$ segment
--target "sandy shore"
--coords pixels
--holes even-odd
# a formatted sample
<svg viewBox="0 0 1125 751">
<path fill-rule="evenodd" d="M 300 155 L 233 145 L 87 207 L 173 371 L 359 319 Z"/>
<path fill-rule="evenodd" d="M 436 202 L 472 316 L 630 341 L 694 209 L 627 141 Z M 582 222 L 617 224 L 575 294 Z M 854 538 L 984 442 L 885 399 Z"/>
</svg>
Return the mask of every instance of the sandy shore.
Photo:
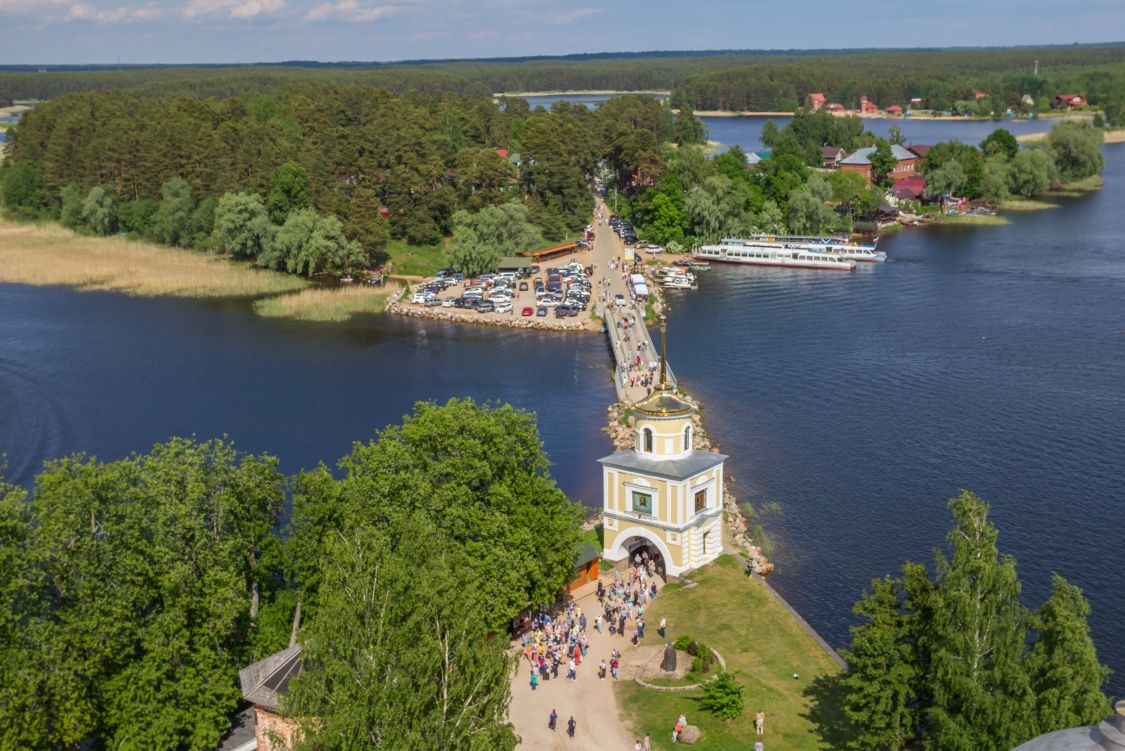
<svg viewBox="0 0 1125 751">
<path fill-rule="evenodd" d="M 1117 129 L 1103 131 L 1103 143 L 1108 144 L 1125 143 L 1125 128 Z M 1030 143 L 1044 141 L 1047 136 L 1047 132 L 1037 133 L 1024 134 L 1017 136 L 1017 140 L 1022 143 Z"/>
<path fill-rule="evenodd" d="M 574 95 L 578 96 L 601 95 L 612 96 L 621 95 L 636 94 L 670 96 L 671 92 L 667 90 L 596 90 L 566 91 L 559 90 L 555 91 L 511 92 L 493 93 L 493 98 L 506 97 L 530 97 Z"/>
<path fill-rule="evenodd" d="M 787 111 L 738 111 L 716 110 L 694 110 L 694 115 L 698 117 L 791 117 L 795 113 Z M 678 109 L 672 111 L 678 113 Z"/>
</svg>

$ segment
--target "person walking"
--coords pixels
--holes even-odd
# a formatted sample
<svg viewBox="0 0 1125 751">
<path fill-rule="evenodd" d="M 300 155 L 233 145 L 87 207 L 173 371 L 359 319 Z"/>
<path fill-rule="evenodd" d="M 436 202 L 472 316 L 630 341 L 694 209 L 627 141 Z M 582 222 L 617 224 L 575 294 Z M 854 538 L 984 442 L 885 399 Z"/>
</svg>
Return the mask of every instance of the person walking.
<svg viewBox="0 0 1125 751">
<path fill-rule="evenodd" d="M 651 751 L 651 741 L 650 737 L 647 733 L 644 737 L 642 744 L 642 751 Z"/>
<path fill-rule="evenodd" d="M 662 616 L 659 622 L 658 629 L 659 636 L 663 639 L 666 634 L 666 617 Z"/>
<path fill-rule="evenodd" d="M 757 735 L 764 735 L 765 711 L 758 711 L 755 717 L 755 729 Z"/>
<path fill-rule="evenodd" d="M 567 732 L 568 736 L 572 739 L 575 737 L 576 725 L 577 724 L 572 714 L 569 719 L 567 725 Z"/>
<path fill-rule="evenodd" d="M 538 674 L 533 670 L 530 675 L 530 686 L 532 691 L 536 690 L 538 683 Z"/>
<path fill-rule="evenodd" d="M 556 729 L 557 722 L 558 716 L 557 711 L 553 708 L 549 716 L 549 728 L 553 733 Z"/>
</svg>

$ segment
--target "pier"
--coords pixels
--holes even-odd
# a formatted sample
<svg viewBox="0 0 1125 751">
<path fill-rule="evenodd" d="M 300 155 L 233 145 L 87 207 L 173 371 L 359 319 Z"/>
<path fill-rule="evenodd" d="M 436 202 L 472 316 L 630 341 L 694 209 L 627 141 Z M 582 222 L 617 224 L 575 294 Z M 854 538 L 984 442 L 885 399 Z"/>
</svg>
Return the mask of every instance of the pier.
<svg viewBox="0 0 1125 751">
<path fill-rule="evenodd" d="M 659 353 L 644 322 L 643 310 L 629 306 L 621 308 L 606 304 L 602 312 L 614 360 L 614 370 L 613 379 L 618 400 L 627 405 L 632 405 L 649 394 L 655 388 L 659 375 Z M 631 375 L 650 373 L 653 378 L 652 386 L 629 385 Z M 676 379 L 671 367 L 667 366 L 667 381 L 675 388 Z M 635 320 L 633 325 L 625 324 Z"/>
</svg>

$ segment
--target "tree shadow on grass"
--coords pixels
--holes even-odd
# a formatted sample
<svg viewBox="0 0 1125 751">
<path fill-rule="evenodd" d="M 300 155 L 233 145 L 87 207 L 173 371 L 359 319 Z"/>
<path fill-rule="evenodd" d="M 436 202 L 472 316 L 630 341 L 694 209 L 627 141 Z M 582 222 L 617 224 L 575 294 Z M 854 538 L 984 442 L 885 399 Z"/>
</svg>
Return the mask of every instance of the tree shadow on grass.
<svg viewBox="0 0 1125 751">
<path fill-rule="evenodd" d="M 808 710 L 802 716 L 813 724 L 825 748 L 834 749 L 846 748 L 849 742 L 854 736 L 854 729 L 843 710 L 846 691 L 842 682 L 843 674 L 817 676 L 802 694 L 811 701 Z"/>
</svg>

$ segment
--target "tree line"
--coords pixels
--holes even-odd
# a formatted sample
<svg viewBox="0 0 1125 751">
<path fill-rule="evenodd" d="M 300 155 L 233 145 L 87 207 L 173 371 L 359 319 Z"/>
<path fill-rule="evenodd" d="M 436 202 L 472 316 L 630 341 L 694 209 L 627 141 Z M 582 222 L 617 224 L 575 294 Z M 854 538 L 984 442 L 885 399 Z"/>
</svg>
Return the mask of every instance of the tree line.
<svg viewBox="0 0 1125 751">
<path fill-rule="evenodd" d="M 255 259 L 263 265 L 305 274 L 378 262 L 391 238 L 414 244 L 434 244 L 452 232 L 456 211 L 472 212 L 512 201 L 524 203 L 530 220 L 546 238 L 558 238 L 587 222 L 592 208 L 591 179 L 602 162 L 626 181 L 657 168 L 665 141 L 695 142 L 705 135 L 700 122 L 689 114 L 675 118 L 658 100 L 640 96 L 618 97 L 595 110 L 565 103 L 532 111 L 523 99 L 493 101 L 454 95 L 400 94 L 356 87 L 292 86 L 277 93 L 221 99 L 186 97 L 149 98 L 116 92 L 73 94 L 49 101 L 29 111 L 11 132 L 1 190 L 6 207 L 18 216 L 59 218 L 67 226 L 98 234 L 123 232 L 171 244 Z"/>
<path fill-rule="evenodd" d="M 911 748 L 987 751 L 1007 751 L 1029 739 L 1054 730 L 1097 723 L 1110 714 L 1110 703 L 1101 688 L 1110 671 L 1100 664 L 1086 623 L 1090 610 L 1080 590 L 1057 574 L 1052 577 L 1052 595 L 1034 612 L 1022 605 L 1014 558 L 999 553 L 997 528 L 988 520 L 988 505 L 968 491 L 949 501 L 955 523 L 948 536 L 948 553 L 936 551 L 932 575 L 923 564 L 906 563 L 900 576 L 875 579 L 853 610 L 862 622 L 852 628 L 852 646 L 843 653 L 849 665 L 841 683 L 847 727 L 841 729 L 848 748 L 864 751 Z"/>
<path fill-rule="evenodd" d="M 31 491 L 0 483 L 0 748 L 214 749 L 240 703 L 237 669 L 285 647 L 294 633 L 305 647 L 303 672 L 291 684 L 284 708 L 291 716 L 318 719 L 305 727 L 310 748 L 376 747 L 373 738 L 393 739 L 393 748 L 514 748 L 517 741 L 506 719 L 511 663 L 505 652 L 509 621 L 530 604 L 549 603 L 570 578 L 583 512 L 563 495 L 550 476 L 533 415 L 508 407 L 453 400 L 446 404 L 418 403 L 411 414 L 342 458 L 335 473 L 324 464 L 287 479 L 272 456 L 242 454 L 228 440 L 171 439 L 146 453 L 107 463 L 81 454 L 47 464 Z"/>
<path fill-rule="evenodd" d="M 745 153 L 736 147 L 709 159 L 697 146 L 666 150 L 664 160 L 648 176 L 648 183 L 622 186 L 610 196 L 609 203 L 636 226 L 641 238 L 679 250 L 699 244 L 755 233 L 850 233 L 858 220 L 870 220 L 881 207 L 894 182 L 892 143 L 906 144 L 901 131 L 893 128 L 890 140 L 879 138 L 864 130 L 860 117 L 842 118 L 801 109 L 783 129 L 767 121 L 761 135 L 770 152 L 751 169 Z M 1045 141 L 1022 147 L 1007 129 L 997 129 L 977 147 L 954 140 L 933 145 L 918 169 L 926 179 L 926 199 L 937 200 L 946 196 L 982 198 L 997 206 L 1012 196 L 1033 197 L 1059 186 L 1101 173 L 1105 161 L 1101 152 L 1102 132 L 1087 123 L 1069 121 L 1056 124 Z M 855 172 L 820 170 L 824 145 L 840 147 L 849 152 L 864 146 L 876 147 L 871 157 L 873 184 Z"/>
</svg>

